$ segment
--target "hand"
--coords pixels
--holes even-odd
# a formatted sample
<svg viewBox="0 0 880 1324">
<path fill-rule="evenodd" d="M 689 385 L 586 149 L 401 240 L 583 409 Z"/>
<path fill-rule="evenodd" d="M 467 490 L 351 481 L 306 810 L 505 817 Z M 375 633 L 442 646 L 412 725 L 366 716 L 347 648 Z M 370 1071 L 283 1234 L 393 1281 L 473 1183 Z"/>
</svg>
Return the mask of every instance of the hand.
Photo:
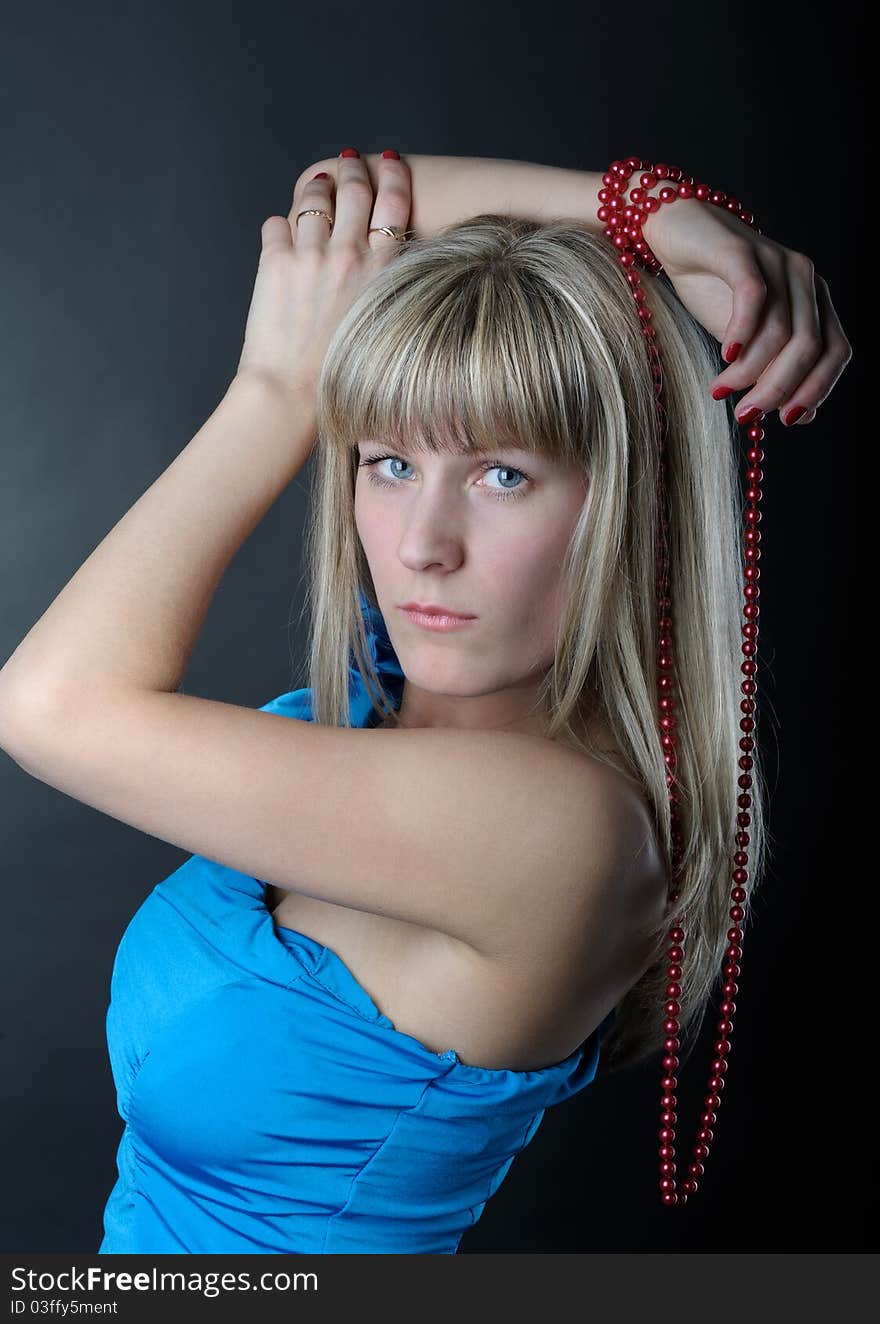
<svg viewBox="0 0 880 1324">
<path fill-rule="evenodd" d="M 335 177 L 313 178 L 295 191 L 289 216 L 271 216 L 262 225 L 262 249 L 236 379 L 253 379 L 296 393 L 314 390 L 332 334 L 360 292 L 399 252 L 400 242 L 382 233 L 368 234 L 369 227 L 387 226 L 401 232 L 408 224 L 412 198 L 409 168 L 402 160 L 380 159 L 376 197 L 364 162 L 358 157 L 339 157 Z M 333 229 L 322 215 L 301 216 L 297 227 L 297 213 L 307 208 L 321 209 L 334 218 Z"/>
<path fill-rule="evenodd" d="M 709 386 L 712 391 L 719 387 L 738 392 L 754 386 L 736 405 L 737 420 L 752 407 L 767 414 L 778 408 L 783 425 L 797 406 L 806 408 L 799 422 L 810 423 L 852 357 L 852 350 L 831 301 L 827 285 L 806 255 L 785 248 L 721 208 L 697 199 L 677 199 L 651 214 L 643 227 L 644 237 L 665 270 L 684 305 L 725 348 L 738 341 L 743 349 Z"/>
</svg>

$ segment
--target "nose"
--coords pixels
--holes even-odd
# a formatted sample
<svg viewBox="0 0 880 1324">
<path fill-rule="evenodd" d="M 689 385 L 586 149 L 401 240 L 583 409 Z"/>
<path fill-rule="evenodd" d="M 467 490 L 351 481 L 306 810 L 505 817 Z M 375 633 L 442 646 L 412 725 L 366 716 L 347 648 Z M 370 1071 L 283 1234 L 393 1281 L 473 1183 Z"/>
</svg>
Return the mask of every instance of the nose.
<svg viewBox="0 0 880 1324">
<path fill-rule="evenodd" d="M 437 488 L 433 493 L 426 490 L 411 499 L 407 504 L 405 523 L 401 532 L 398 551 L 401 560 L 413 568 L 423 568 L 435 564 L 452 570 L 462 562 L 464 541 L 461 510 L 457 511 L 455 499 Z"/>
</svg>

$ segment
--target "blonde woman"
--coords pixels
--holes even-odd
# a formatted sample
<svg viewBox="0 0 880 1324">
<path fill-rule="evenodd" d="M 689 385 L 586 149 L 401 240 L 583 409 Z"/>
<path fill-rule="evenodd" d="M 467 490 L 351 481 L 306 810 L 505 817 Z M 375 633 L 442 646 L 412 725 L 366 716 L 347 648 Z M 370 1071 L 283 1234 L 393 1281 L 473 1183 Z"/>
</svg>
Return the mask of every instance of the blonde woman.
<svg viewBox="0 0 880 1324">
<path fill-rule="evenodd" d="M 116 956 L 106 1029 L 123 1128 L 100 1252 L 454 1253 L 550 1107 L 587 1086 L 597 1074 L 656 1052 L 668 905 L 669 805 L 658 733 L 655 661 L 657 453 L 651 373 L 627 281 L 595 215 L 598 175 L 518 163 L 347 152 L 300 176 L 289 216 L 268 219 L 241 360 L 225 397 L 200 431 L 93 552 L 10 658 L 0 675 L 0 741 L 25 771 L 91 806 L 194 854 L 151 892 L 129 923 Z M 806 259 L 695 200 L 655 214 L 644 231 L 672 281 L 643 277 L 660 344 L 670 428 L 672 589 L 677 621 L 678 751 L 685 833 L 682 905 L 690 941 L 680 1022 L 697 1031 L 725 946 L 728 857 L 735 830 L 741 585 L 737 472 L 728 407 L 709 394 L 720 382 L 766 412 L 806 406 L 808 423 L 851 355 L 823 282 Z M 314 453 L 308 538 L 309 682 L 254 711 L 181 693 L 183 678 L 212 597 L 233 555 Z M 764 850 L 763 790 L 753 778 L 752 887 Z M 719 375 L 706 333 L 744 351 Z"/>
</svg>

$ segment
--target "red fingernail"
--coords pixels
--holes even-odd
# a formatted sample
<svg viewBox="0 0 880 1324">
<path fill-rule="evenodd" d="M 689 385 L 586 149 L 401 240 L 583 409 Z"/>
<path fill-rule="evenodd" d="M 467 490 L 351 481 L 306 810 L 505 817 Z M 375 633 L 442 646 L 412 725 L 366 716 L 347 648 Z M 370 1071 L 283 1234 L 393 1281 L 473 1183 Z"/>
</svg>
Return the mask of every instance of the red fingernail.
<svg viewBox="0 0 880 1324">
<path fill-rule="evenodd" d="M 729 346 L 724 358 L 729 363 L 735 361 L 742 347 L 741 342 L 734 342 Z"/>
<path fill-rule="evenodd" d="M 360 155 L 359 151 L 352 147 L 347 147 L 341 151 L 340 156 L 343 157 L 359 157 Z"/>
<path fill-rule="evenodd" d="M 763 411 L 758 407 L 751 407 L 742 415 L 737 417 L 737 421 L 742 424 L 747 424 L 754 420 Z"/>
<path fill-rule="evenodd" d="M 797 422 L 807 411 L 806 407 L 796 407 L 787 414 L 784 420 L 786 426 L 790 426 Z"/>
<path fill-rule="evenodd" d="M 724 399 L 731 393 L 732 389 L 724 386 L 719 386 L 714 388 L 711 394 L 714 399 L 719 401 Z"/>
<path fill-rule="evenodd" d="M 313 179 L 324 179 L 329 178 L 329 174 L 326 172 L 320 172 L 314 176 Z"/>
<path fill-rule="evenodd" d="M 382 153 L 382 157 L 391 159 L 400 160 L 400 154 L 394 149 L 385 149 Z"/>
</svg>

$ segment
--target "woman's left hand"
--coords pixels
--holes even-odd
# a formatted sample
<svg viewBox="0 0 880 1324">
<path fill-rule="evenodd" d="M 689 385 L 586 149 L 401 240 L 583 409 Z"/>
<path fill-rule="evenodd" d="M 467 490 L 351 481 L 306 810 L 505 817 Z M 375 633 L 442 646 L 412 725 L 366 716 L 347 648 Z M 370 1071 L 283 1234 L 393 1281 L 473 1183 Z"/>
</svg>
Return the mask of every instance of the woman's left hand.
<svg viewBox="0 0 880 1324">
<path fill-rule="evenodd" d="M 715 398 L 747 389 L 734 411 L 739 422 L 753 408 L 766 414 L 778 409 L 784 425 L 811 422 L 852 357 L 852 348 L 831 301 L 827 285 L 805 254 L 785 248 L 722 208 L 701 200 L 679 198 L 651 213 L 643 226 L 644 238 L 660 262 L 685 307 L 722 344 L 723 356 L 730 364 L 709 385 Z M 738 342 L 742 348 L 731 358 L 731 347 Z"/>
</svg>

